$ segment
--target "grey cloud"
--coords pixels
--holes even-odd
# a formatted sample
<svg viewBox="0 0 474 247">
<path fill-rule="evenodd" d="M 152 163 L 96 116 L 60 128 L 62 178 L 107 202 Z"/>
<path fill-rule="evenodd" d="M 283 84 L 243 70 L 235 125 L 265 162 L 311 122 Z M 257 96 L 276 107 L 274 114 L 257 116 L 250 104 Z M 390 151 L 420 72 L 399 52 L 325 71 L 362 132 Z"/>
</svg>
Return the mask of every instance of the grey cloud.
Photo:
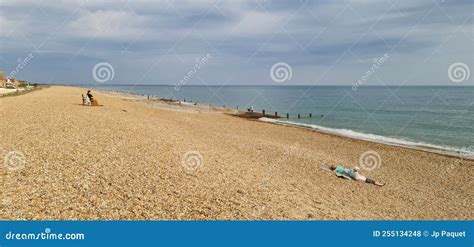
<svg viewBox="0 0 474 247">
<path fill-rule="evenodd" d="M 425 82 L 429 84 L 445 84 L 445 71 L 428 71 L 430 67 L 442 67 L 454 58 L 474 67 L 474 58 L 464 51 L 473 48 L 473 34 L 472 1 L 373 1 L 366 0 L 352 1 L 290 1 L 276 0 L 232 1 L 192 0 L 160 1 L 43 1 L 22 0 L 18 1 L 2 1 L 0 5 L 3 14 L 0 18 L 2 51 L 0 55 L 0 69 L 7 71 L 15 67 L 17 58 L 31 52 L 38 54 L 32 63 L 18 74 L 22 78 L 34 81 L 49 81 L 57 83 L 86 82 L 90 80 L 89 73 L 95 62 L 110 61 L 120 70 L 116 77 L 116 83 L 128 82 L 139 74 L 147 73 L 145 83 L 164 83 L 182 78 L 184 72 L 193 66 L 195 57 L 212 52 L 214 59 L 201 74 L 209 84 L 225 81 L 232 83 L 260 84 L 271 83 L 265 76 L 273 63 L 284 61 L 290 63 L 295 70 L 294 81 L 298 83 L 313 82 L 321 73 L 325 73 L 324 80 L 332 83 L 349 84 L 371 65 L 370 59 L 386 52 L 391 52 L 392 59 L 386 70 L 380 70 L 380 77 L 389 78 L 392 83 L 407 80 L 406 63 L 416 64 L 427 63 L 432 66 L 420 66 L 420 71 L 414 71 L 413 82 Z M 235 73 L 235 67 L 246 73 Z M 229 80 L 226 75 L 236 76 Z M 463 51 L 458 47 L 466 47 Z"/>
</svg>

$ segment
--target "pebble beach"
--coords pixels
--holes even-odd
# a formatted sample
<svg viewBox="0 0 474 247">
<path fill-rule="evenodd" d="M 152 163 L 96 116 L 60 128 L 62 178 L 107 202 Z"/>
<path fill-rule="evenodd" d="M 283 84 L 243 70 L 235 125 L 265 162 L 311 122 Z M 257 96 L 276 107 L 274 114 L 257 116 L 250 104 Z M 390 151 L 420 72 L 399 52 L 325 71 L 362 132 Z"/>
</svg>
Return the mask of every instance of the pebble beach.
<svg viewBox="0 0 474 247">
<path fill-rule="evenodd" d="M 235 111 L 214 110 L 201 107 L 173 105 L 167 102 L 114 93 L 92 92 L 102 106 L 98 107 L 82 106 L 81 96 L 87 89 L 74 87 L 53 86 L 13 97 L 0 97 L 0 184 L 1 188 L 0 219 L 83 220 L 167 219 L 206 220 L 226 219 L 233 220 L 274 219 L 289 220 L 414 219 L 474 219 L 473 160 L 359 140 L 288 126 L 282 126 L 234 116 Z M 320 167 L 329 165 L 360 166 L 361 155 L 377 153 L 379 160 L 375 166 L 361 171 L 365 176 L 387 183 L 382 187 L 338 178 Z"/>
</svg>

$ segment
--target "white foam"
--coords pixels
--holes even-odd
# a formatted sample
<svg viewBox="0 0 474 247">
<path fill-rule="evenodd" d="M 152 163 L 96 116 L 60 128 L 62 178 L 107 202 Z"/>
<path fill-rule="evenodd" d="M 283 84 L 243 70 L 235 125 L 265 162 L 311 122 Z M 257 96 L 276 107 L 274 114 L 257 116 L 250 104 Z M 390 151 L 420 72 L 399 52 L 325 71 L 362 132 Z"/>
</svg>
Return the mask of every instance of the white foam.
<svg viewBox="0 0 474 247">
<path fill-rule="evenodd" d="M 307 128 L 323 132 L 351 138 L 356 139 L 380 143 L 396 146 L 409 147 L 438 153 L 447 154 L 456 156 L 460 156 L 466 158 L 474 159 L 474 150 L 471 148 L 460 148 L 436 145 L 422 142 L 418 142 L 373 134 L 357 132 L 349 129 L 342 129 L 330 128 L 317 125 L 309 124 L 299 123 L 288 121 L 283 121 L 275 119 L 267 118 L 264 117 L 259 119 L 260 121 L 277 124 Z"/>
</svg>

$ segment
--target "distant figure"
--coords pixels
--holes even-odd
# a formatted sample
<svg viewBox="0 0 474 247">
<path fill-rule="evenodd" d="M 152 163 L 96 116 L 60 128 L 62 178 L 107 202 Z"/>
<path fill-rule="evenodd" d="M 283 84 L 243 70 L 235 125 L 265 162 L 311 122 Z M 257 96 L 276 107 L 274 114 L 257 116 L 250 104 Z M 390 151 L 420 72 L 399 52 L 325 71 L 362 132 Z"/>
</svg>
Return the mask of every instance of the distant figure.
<svg viewBox="0 0 474 247">
<path fill-rule="evenodd" d="M 83 105 L 85 105 L 90 106 L 91 104 L 91 102 L 88 96 L 83 94 L 82 95 Z"/>
<path fill-rule="evenodd" d="M 381 186 L 385 185 L 385 184 L 366 177 L 362 175 L 357 171 L 361 170 L 357 167 L 353 169 L 351 169 L 345 168 L 341 166 L 331 166 L 329 167 L 332 172 L 335 172 L 336 176 L 346 178 L 352 179 L 357 181 L 361 181 L 379 186 Z"/>
<path fill-rule="evenodd" d="M 101 106 L 96 99 L 95 100 L 92 94 L 91 95 L 91 90 L 88 90 L 87 92 L 87 96 L 89 99 L 91 103 L 90 105 L 93 106 Z"/>
<path fill-rule="evenodd" d="M 87 93 L 87 95 L 90 101 L 92 102 L 93 98 L 93 95 L 91 94 L 91 90 L 88 90 Z"/>
<path fill-rule="evenodd" d="M 254 110 L 253 106 L 249 106 L 247 109 L 248 112 L 253 112 Z"/>
</svg>

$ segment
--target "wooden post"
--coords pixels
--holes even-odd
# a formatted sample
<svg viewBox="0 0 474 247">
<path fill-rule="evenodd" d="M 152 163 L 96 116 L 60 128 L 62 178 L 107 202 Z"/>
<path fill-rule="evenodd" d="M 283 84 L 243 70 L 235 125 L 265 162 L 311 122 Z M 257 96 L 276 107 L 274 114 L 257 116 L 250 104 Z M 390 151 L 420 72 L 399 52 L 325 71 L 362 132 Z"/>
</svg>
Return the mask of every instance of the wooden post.
<svg viewBox="0 0 474 247">
<path fill-rule="evenodd" d="M 312 113 L 309 113 L 309 117 L 311 118 L 312 117 Z"/>
<path fill-rule="evenodd" d="M 275 118 L 276 116 L 277 118 L 278 114 L 275 110 Z"/>
<path fill-rule="evenodd" d="M 287 120 L 289 117 L 289 113 L 287 113 L 286 116 Z"/>
<path fill-rule="evenodd" d="M 263 115 L 265 115 L 265 110 L 262 110 Z"/>
<path fill-rule="evenodd" d="M 300 118 L 300 114 L 298 114 L 298 118 Z"/>
</svg>

